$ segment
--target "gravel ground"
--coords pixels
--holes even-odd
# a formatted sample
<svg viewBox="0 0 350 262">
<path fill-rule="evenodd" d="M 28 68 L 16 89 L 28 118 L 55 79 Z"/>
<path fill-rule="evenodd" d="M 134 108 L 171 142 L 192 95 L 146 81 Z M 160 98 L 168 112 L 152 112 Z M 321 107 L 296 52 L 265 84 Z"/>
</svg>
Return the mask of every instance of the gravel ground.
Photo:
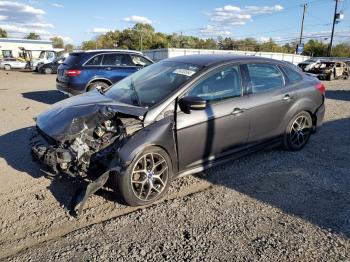
<svg viewBox="0 0 350 262">
<path fill-rule="evenodd" d="M 51 104 L 65 97 L 54 91 L 54 76 L 42 76 L 29 73 L 15 72 L 5 73 L 0 71 L 0 114 L 2 122 L 0 135 L 0 259 L 16 261 L 116 260 L 201 260 L 322 261 L 350 261 L 350 151 L 350 81 L 339 81 L 327 82 L 327 112 L 324 126 L 311 139 L 308 145 L 300 152 L 286 152 L 279 149 L 266 150 L 212 169 L 200 174 L 179 179 L 174 182 L 167 198 L 154 205 L 140 209 L 125 206 L 107 192 L 91 197 L 82 216 L 77 219 L 70 217 L 65 209 L 74 190 L 74 182 L 64 177 L 53 178 L 45 177 L 29 157 L 27 141 L 30 134 L 29 127 L 34 124 L 32 118 Z"/>
</svg>

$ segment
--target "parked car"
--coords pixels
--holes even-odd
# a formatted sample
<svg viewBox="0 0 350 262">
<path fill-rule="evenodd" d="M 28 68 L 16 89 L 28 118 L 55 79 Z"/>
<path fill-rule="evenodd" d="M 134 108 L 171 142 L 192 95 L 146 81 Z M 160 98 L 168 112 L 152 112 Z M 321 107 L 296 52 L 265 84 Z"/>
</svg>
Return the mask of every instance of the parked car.
<svg viewBox="0 0 350 262">
<path fill-rule="evenodd" d="M 0 68 L 9 71 L 7 70 L 16 69 L 23 69 L 25 68 L 27 63 L 23 61 L 21 61 L 15 58 L 6 58 L 1 62 L 0 63 Z"/>
<path fill-rule="evenodd" d="M 57 74 L 57 71 L 60 64 L 62 64 L 65 59 L 66 58 L 63 57 L 59 58 L 50 63 L 43 64 L 38 66 L 38 71 L 39 73 L 48 74 Z"/>
<path fill-rule="evenodd" d="M 126 50 L 90 50 L 92 51 L 75 52 L 70 54 L 63 64 L 59 66 L 56 83 L 59 91 L 73 95 L 81 94 L 94 89 L 99 88 L 103 90 L 127 76 L 139 70 L 140 69 L 153 63 L 151 60 L 144 56 L 143 56 L 141 52 Z"/>
<path fill-rule="evenodd" d="M 298 67 L 300 67 L 302 71 L 305 71 L 305 68 L 309 65 L 318 61 L 319 60 L 313 59 L 309 59 L 305 60 L 305 61 L 298 64 Z"/>
<path fill-rule="evenodd" d="M 32 150 L 34 156 L 56 173 L 81 174 L 98 176 L 77 199 L 85 201 L 89 195 L 104 185 L 107 180 L 111 179 L 113 189 L 119 191 L 129 205 L 136 206 L 149 204 L 164 196 L 172 180 L 178 177 L 199 172 L 207 168 L 267 147 L 282 145 L 287 150 L 294 151 L 302 149 L 307 143 L 312 133 L 322 125 L 325 111 L 325 86 L 317 79 L 306 75 L 295 67 L 281 61 L 258 57 L 223 55 L 193 55 L 167 59 L 154 64 L 135 73 L 115 84 L 105 92 L 94 91 L 67 99 L 54 105 L 49 109 L 38 116 L 36 121 L 38 133 L 34 138 Z M 84 204 L 78 201 L 80 207 Z"/>
<path fill-rule="evenodd" d="M 325 80 L 342 79 L 346 79 L 348 78 L 350 73 L 349 70 L 349 66 L 345 63 L 341 61 L 320 61 L 318 62 L 313 64 L 308 67 L 305 68 L 305 72 L 307 72 L 315 75 L 320 79 Z"/>
</svg>

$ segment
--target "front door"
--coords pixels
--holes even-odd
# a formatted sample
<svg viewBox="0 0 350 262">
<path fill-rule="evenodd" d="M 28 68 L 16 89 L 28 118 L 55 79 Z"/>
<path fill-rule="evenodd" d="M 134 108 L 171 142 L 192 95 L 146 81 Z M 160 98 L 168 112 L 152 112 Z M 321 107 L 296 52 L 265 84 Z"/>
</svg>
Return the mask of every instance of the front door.
<svg viewBox="0 0 350 262">
<path fill-rule="evenodd" d="M 188 113 L 178 111 L 176 121 L 176 125 L 180 171 L 201 165 L 206 162 L 223 156 L 238 147 L 245 144 L 248 138 L 249 124 L 249 118 L 245 111 L 247 99 L 243 94 L 240 71 L 240 67 L 236 65 L 230 65 L 215 70 L 193 85 L 186 94 L 188 96 L 197 96 L 206 100 L 208 104 L 205 110 L 192 110 Z"/>
</svg>

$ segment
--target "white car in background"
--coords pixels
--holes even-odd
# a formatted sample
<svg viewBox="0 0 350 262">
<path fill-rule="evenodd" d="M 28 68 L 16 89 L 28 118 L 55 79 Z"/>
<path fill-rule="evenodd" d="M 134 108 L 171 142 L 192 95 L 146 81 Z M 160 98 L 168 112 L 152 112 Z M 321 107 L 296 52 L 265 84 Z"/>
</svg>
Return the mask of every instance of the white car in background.
<svg viewBox="0 0 350 262">
<path fill-rule="evenodd" d="M 9 71 L 7 70 L 16 69 L 25 69 L 27 63 L 19 60 L 15 58 L 5 58 L 4 60 L 0 62 L 0 68 Z"/>
</svg>

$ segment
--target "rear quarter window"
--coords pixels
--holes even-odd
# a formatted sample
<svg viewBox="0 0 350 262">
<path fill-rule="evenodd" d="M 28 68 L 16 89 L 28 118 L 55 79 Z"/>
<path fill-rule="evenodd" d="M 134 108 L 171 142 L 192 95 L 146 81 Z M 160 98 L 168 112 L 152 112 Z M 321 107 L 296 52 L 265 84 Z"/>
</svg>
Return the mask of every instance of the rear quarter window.
<svg viewBox="0 0 350 262">
<path fill-rule="evenodd" d="M 64 60 L 64 64 L 69 65 L 75 65 L 79 63 L 80 59 L 80 55 L 78 54 L 71 54 Z"/>
<path fill-rule="evenodd" d="M 283 67 L 283 69 L 286 74 L 288 78 L 291 83 L 295 83 L 301 81 L 303 77 L 299 73 L 292 69 L 288 67 Z"/>
</svg>

